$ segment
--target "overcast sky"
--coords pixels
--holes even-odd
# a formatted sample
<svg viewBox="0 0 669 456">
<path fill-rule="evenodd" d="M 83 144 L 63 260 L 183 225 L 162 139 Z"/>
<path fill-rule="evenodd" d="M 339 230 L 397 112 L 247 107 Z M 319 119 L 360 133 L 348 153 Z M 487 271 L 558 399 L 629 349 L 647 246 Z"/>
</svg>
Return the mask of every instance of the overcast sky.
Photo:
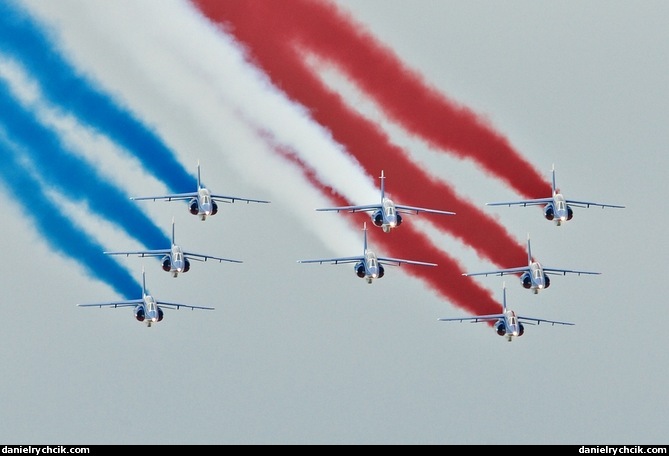
<svg viewBox="0 0 669 456">
<path fill-rule="evenodd" d="M 449 183 L 467 202 L 489 216 L 522 248 L 529 233 L 534 257 L 549 266 L 602 272 L 599 276 L 555 276 L 551 287 L 534 296 L 513 277 L 505 277 L 508 305 L 523 315 L 573 322 L 575 326 L 531 326 L 511 344 L 484 324 L 438 322 L 437 318 L 469 315 L 469 311 L 408 267 L 393 268 L 371 285 L 356 277 L 350 265 L 298 264 L 297 259 L 354 255 L 362 252 L 361 218 L 313 211 L 335 202 L 313 185 L 314 180 L 355 204 L 372 203 L 378 196 L 378 173 L 366 173 L 310 111 L 272 85 L 262 72 L 244 60 L 241 48 L 186 1 L 139 1 L 5 1 L 0 21 L 1 166 L 0 187 L 5 261 L 0 265 L 5 293 L 0 307 L 3 423 L 0 440 L 10 444 L 666 444 L 669 414 L 667 308 L 662 278 L 667 251 L 665 213 L 669 103 L 666 76 L 669 72 L 669 4 L 663 1 L 599 2 L 337 0 L 337 4 L 437 92 L 475 113 L 549 183 L 553 163 L 559 188 L 570 198 L 625 205 L 624 209 L 576 208 L 574 218 L 561 228 L 544 219 L 537 208 L 487 207 L 484 202 L 520 198 L 519 193 L 472 162 L 460 159 L 389 122 L 361 93 L 322 62 L 311 62 L 331 88 L 389 135 L 427 174 Z M 177 242 L 186 250 L 242 260 L 242 264 L 195 261 L 189 272 L 173 279 L 155 259 L 97 256 L 103 250 L 141 249 L 149 240 L 169 242 L 171 218 L 175 218 Z M 188 190 L 175 187 L 194 182 L 199 160 L 204 183 L 217 193 L 272 201 L 268 204 L 227 204 L 203 223 L 178 202 L 129 201 L 129 197 Z M 214 311 L 166 310 L 164 320 L 150 328 L 134 319 L 130 309 L 79 308 L 79 304 L 140 297 L 142 267 L 150 293 L 166 301 L 215 307 Z M 434 229 L 435 215 L 413 215 L 398 230 L 420 229 L 464 270 L 496 268 L 487 257 L 453 235 Z M 468 284 L 447 284 L 465 291 L 481 289 L 501 303 L 503 278 L 483 276 Z M 385 255 L 382 231 L 370 228 L 370 244 Z M 34 47 L 29 40 L 42 32 L 48 45 Z M 389 194 L 401 176 L 389 176 L 385 185 Z M 26 13 L 38 26 L 19 20 Z"/>
</svg>

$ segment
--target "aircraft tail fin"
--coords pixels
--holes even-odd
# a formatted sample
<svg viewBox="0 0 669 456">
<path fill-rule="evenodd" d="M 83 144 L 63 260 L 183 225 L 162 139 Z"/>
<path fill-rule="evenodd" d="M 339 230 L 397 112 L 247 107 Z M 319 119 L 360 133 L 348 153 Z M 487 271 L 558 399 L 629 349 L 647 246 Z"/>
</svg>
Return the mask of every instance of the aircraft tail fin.
<svg viewBox="0 0 669 456">
<path fill-rule="evenodd" d="M 198 159 L 197 166 L 197 186 L 199 190 L 201 187 L 200 167 L 200 163 Z"/>
<path fill-rule="evenodd" d="M 384 182 L 385 180 L 384 171 L 382 169 L 380 179 L 381 199 L 382 203 L 385 196 Z"/>
<path fill-rule="evenodd" d="M 528 232 L 527 239 L 527 246 L 528 262 L 528 266 L 533 261 L 531 252 L 530 237 L 529 233 Z"/>
<path fill-rule="evenodd" d="M 363 227 L 363 254 L 366 253 L 368 248 L 367 243 L 367 231 L 366 222 L 364 222 Z"/>
<path fill-rule="evenodd" d="M 172 243 L 174 246 L 175 242 L 175 225 L 174 216 L 172 219 Z"/>
<path fill-rule="evenodd" d="M 143 295 L 147 295 L 148 294 L 146 288 L 145 271 L 143 266 L 142 268 L 142 293 Z"/>
<path fill-rule="evenodd" d="M 506 299 L 506 285 L 504 281 L 503 284 L 503 301 L 502 299 L 503 312 L 506 312 L 507 308 Z"/>
<path fill-rule="evenodd" d="M 557 192 L 555 173 L 555 167 L 553 163 L 552 168 L 552 192 L 554 196 Z"/>
</svg>

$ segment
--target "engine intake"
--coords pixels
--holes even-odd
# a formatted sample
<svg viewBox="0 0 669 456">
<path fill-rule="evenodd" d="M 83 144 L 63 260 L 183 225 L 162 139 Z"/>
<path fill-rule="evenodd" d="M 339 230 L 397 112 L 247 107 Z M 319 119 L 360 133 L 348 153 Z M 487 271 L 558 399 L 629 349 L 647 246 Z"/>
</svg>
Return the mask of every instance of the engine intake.
<svg viewBox="0 0 669 456">
<path fill-rule="evenodd" d="M 137 306 L 134 311 L 134 315 L 137 321 L 143 322 L 145 319 L 145 315 L 144 308 L 141 306 Z"/>
<path fill-rule="evenodd" d="M 365 277 L 365 268 L 363 263 L 362 262 L 358 262 L 354 267 L 355 272 L 358 277 L 363 278 Z"/>
<path fill-rule="evenodd" d="M 383 216 L 381 210 L 378 210 L 373 213 L 371 217 L 372 221 L 375 226 L 380 227 L 383 225 Z"/>
<path fill-rule="evenodd" d="M 499 336 L 504 336 L 506 333 L 506 329 L 503 320 L 499 320 L 494 324 L 494 328 L 496 332 Z"/>
<path fill-rule="evenodd" d="M 199 211 L 199 208 L 197 200 L 195 198 L 191 200 L 189 204 L 189 209 L 190 213 L 194 215 L 198 215 Z"/>
</svg>

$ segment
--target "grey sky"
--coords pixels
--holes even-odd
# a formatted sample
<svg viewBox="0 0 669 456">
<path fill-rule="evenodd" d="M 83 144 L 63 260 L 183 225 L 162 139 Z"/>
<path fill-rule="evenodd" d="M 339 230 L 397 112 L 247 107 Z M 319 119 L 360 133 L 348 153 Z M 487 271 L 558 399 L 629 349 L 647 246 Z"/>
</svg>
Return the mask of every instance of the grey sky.
<svg viewBox="0 0 669 456">
<path fill-rule="evenodd" d="M 570 197 L 626 205 L 624 210 L 579 209 L 570 223 L 558 229 L 531 208 L 488 208 L 521 243 L 529 231 L 534 255 L 546 265 L 600 271 L 602 276 L 556 277 L 551 288 L 534 297 L 513 278 L 506 278 L 508 305 L 527 315 L 577 323 L 572 327 L 531 326 L 521 338 L 509 344 L 486 326 L 436 321 L 464 313 L 397 267 L 371 286 L 356 277 L 350 267 L 296 264 L 297 259 L 358 252 L 360 232 L 351 229 L 328 244 L 318 230 L 333 221 L 332 233 L 347 227 L 336 215 L 313 212 L 320 199 L 306 195 L 299 201 L 282 200 L 267 187 L 284 185 L 284 181 L 267 183 L 268 171 L 259 166 L 250 177 L 237 172 L 245 166 L 216 134 L 198 138 L 197 115 L 155 105 L 155 123 L 190 171 L 201 159 L 205 181 L 213 190 L 272 201 L 269 205 L 230 204 L 204 223 L 189 215 L 180 203 L 138 202 L 167 233 L 174 215 L 180 244 L 193 251 L 243 260 L 243 264 L 194 263 L 190 272 L 173 280 L 154 259 L 121 259 L 138 281 L 144 265 L 151 293 L 165 300 L 216 307 L 215 312 L 167 311 L 165 320 L 151 329 L 137 322 L 129 309 L 82 309 L 75 304 L 121 298 L 110 287 L 88 276 L 76 262 L 51 253 L 24 213 L 30 207 L 0 194 L 4 214 L 2 246 L 8 257 L 0 266 L 5 292 L 0 312 L 4 372 L 0 385 L 4 416 L 0 442 L 22 444 L 600 444 L 667 444 L 666 424 L 669 417 L 667 307 L 662 281 L 668 245 L 664 237 L 669 107 L 668 2 L 507 2 L 339 0 L 364 25 L 444 94 L 486 117 L 548 180 L 554 162 L 559 186 Z M 415 143 L 414 154 L 478 203 L 514 197 L 512 192 L 463 165 Z M 141 194 L 159 190 L 161 185 L 119 163 L 122 181 Z M 128 239 L 98 221 L 88 223 L 104 231 L 109 250 L 129 249 Z M 152 94 L 118 82 L 123 97 L 148 107 Z M 501 300 L 502 278 L 488 277 L 479 280 Z M 78 1 L 67 1 L 53 17 L 57 20 L 79 11 Z M 237 151 L 259 147 L 241 133 L 222 130 L 239 141 Z M 128 61 L 128 71 L 150 72 L 151 57 L 144 62 Z M 477 267 L 485 263 L 464 250 L 466 266 Z M 34 9 L 49 15 L 51 7 L 27 0 Z M 277 176 L 290 177 L 290 170 L 277 167 Z M 106 43 L 122 57 L 125 48 Z M 408 223 L 423 223 L 423 216 L 411 218 Z M 96 40 L 86 43 L 94 56 Z M 450 239 L 443 248 L 459 249 Z M 76 30 L 85 41 L 87 27 Z"/>
</svg>

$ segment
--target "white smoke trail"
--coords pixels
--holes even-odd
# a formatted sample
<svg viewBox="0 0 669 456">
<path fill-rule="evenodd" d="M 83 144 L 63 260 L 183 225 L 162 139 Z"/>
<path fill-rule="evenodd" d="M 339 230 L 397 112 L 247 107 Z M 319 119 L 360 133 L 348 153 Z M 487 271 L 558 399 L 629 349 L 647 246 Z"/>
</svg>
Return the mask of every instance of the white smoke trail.
<svg viewBox="0 0 669 456">
<path fill-rule="evenodd" d="M 154 179 L 151 175 L 143 171 L 139 161 L 129 151 L 115 143 L 101 132 L 93 130 L 83 123 L 86 119 L 78 119 L 74 116 L 66 112 L 60 107 L 51 103 L 45 96 L 39 82 L 33 78 L 20 62 L 10 57 L 0 54 L 0 76 L 6 83 L 13 97 L 27 110 L 34 114 L 35 120 L 58 135 L 59 139 L 68 149 L 94 166 L 113 183 L 122 188 L 130 188 L 134 182 Z M 162 186 L 164 192 L 168 189 L 160 182 L 156 180 L 153 185 Z"/>
<path fill-rule="evenodd" d="M 313 191 L 313 187 L 272 150 L 264 139 L 258 137 L 257 129 L 267 131 L 276 143 L 295 151 L 301 160 L 314 169 L 320 181 L 335 188 L 352 202 L 374 201 L 379 196 L 374 180 L 366 175 L 352 158 L 333 140 L 328 132 L 313 121 L 302 107 L 293 103 L 269 83 L 264 75 L 245 61 L 241 48 L 203 17 L 187 2 L 176 0 L 137 3 L 132 1 L 96 2 L 65 0 L 57 4 L 27 0 L 26 4 L 34 14 L 55 28 L 62 47 L 83 72 L 91 75 L 149 125 L 154 126 L 166 143 L 182 157 L 197 155 L 203 159 L 203 179 L 212 179 L 213 171 L 207 172 L 207 164 L 222 161 L 239 176 L 247 176 L 250 183 L 271 193 L 273 202 L 282 203 L 323 238 L 324 243 L 338 251 L 359 242 L 357 230 L 348 237 L 341 234 L 348 231 L 338 217 L 317 217 L 313 208 L 329 203 Z M 194 163 L 185 163 L 186 167 L 194 169 Z M 333 246 L 333 239 L 341 244 Z M 243 195 L 253 197 L 265 195 Z"/>
<path fill-rule="evenodd" d="M 142 170 L 137 160 L 125 150 L 121 148 L 107 137 L 81 124 L 75 117 L 64 112 L 45 99 L 39 83 L 16 60 L 0 54 L 0 77 L 6 84 L 11 95 L 26 109 L 34 114 L 35 120 L 56 134 L 61 142 L 67 150 L 76 154 L 90 163 L 110 180 L 120 187 L 130 189 L 133 182 L 154 179 Z M 72 200 L 68 194 L 56 190 L 46 183 L 39 172 L 40 164 L 33 161 L 27 154 L 23 159 L 34 180 L 41 183 L 47 197 L 77 226 L 102 245 L 117 241 L 122 245 L 130 245 L 139 248 L 140 244 L 131 236 L 123 233 L 111 222 L 95 215 L 86 201 Z"/>
</svg>

